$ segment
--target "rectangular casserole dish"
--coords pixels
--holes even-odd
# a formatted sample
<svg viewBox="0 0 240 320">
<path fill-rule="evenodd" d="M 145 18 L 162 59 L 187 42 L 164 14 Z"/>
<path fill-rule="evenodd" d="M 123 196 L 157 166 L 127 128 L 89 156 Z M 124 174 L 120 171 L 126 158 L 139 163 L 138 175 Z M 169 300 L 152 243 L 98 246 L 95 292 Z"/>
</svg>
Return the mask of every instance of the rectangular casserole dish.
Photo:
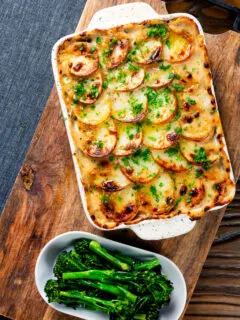
<svg viewBox="0 0 240 320">
<path fill-rule="evenodd" d="M 190 218 L 187 214 L 175 215 L 166 219 L 150 219 L 142 221 L 139 219 L 135 224 L 123 223 L 110 228 L 97 225 L 92 219 L 87 206 L 86 195 L 82 182 L 82 177 L 78 162 L 76 158 L 77 149 L 71 133 L 70 119 L 66 105 L 63 96 L 59 76 L 57 59 L 59 51 L 65 42 L 79 35 L 79 34 L 72 34 L 60 39 L 55 45 L 52 52 L 52 62 L 55 80 L 61 104 L 63 115 L 67 120 L 65 122 L 71 149 L 79 187 L 85 213 L 90 223 L 99 229 L 104 230 L 112 230 L 126 228 L 132 229 L 139 237 L 150 240 L 157 239 L 161 239 L 175 236 L 189 232 L 194 227 L 195 223 L 192 218 L 198 218 L 197 214 Z M 104 9 L 96 13 L 92 19 L 88 28 L 87 31 L 98 29 L 105 29 L 110 28 L 127 23 L 140 23 L 145 20 L 159 19 L 162 21 L 170 21 L 177 18 L 184 18 L 191 19 L 197 27 L 199 34 L 203 36 L 203 31 L 198 21 L 190 15 L 186 14 L 181 14 L 159 15 L 148 5 L 144 3 L 133 3 Z M 224 137 L 222 136 L 223 149 L 226 154 L 227 169 L 230 171 L 229 176 L 231 180 L 231 184 L 234 184 L 232 169 L 231 167 Z M 216 111 L 217 108 L 211 76 L 209 72 L 210 82 L 210 86 L 211 96 L 214 97 L 214 105 Z M 226 204 L 229 202 L 234 195 L 234 186 L 231 185 L 229 199 Z M 222 208 L 225 204 L 224 205 L 211 207 L 210 211 L 213 210 Z M 189 101 L 188 105 L 194 105 L 194 100 L 188 97 Z M 204 158 L 204 154 L 199 153 L 198 156 Z M 221 192 L 221 185 L 219 185 L 219 192 Z M 163 69 L 169 66 L 163 65 Z M 96 31 L 100 33 L 102 31 Z"/>
</svg>

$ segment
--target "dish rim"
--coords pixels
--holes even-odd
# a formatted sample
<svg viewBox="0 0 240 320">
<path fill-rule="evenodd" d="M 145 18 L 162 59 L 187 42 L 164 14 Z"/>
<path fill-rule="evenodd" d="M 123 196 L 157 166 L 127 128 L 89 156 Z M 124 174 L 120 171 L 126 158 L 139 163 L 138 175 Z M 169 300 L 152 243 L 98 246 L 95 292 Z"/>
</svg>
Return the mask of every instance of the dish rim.
<svg viewBox="0 0 240 320">
<path fill-rule="evenodd" d="M 85 192 L 81 179 L 81 171 L 78 165 L 76 157 L 74 156 L 75 150 L 74 142 L 70 132 L 70 127 L 68 123 L 69 119 L 66 105 L 62 96 L 62 92 L 59 79 L 57 60 L 57 54 L 59 47 L 64 41 L 77 35 L 85 31 L 89 31 L 105 29 L 107 30 L 112 28 L 112 27 L 125 25 L 126 23 L 122 24 L 114 23 L 114 26 L 101 28 L 86 28 L 82 30 L 65 36 L 59 39 L 54 45 L 52 51 L 51 58 L 53 71 L 55 82 L 63 116 L 66 120 L 65 125 L 70 146 L 77 180 L 84 211 L 85 214 L 89 222 L 96 228 L 103 231 L 111 231 L 123 229 L 131 229 L 141 238 L 145 240 L 153 240 L 164 239 L 180 235 L 187 233 L 193 229 L 197 221 L 191 221 L 189 216 L 185 214 L 181 214 L 182 219 L 179 219 L 188 230 L 179 231 L 172 235 L 168 236 L 155 235 L 151 237 L 145 235 L 138 227 L 139 226 L 143 227 L 150 226 L 152 222 L 155 224 L 160 221 L 175 221 L 177 216 L 166 219 L 154 219 L 144 220 L 134 224 L 129 225 L 124 223 L 120 224 L 115 227 L 108 229 L 103 228 L 94 223 L 91 218 L 87 208 L 87 204 Z M 140 23 L 146 20 L 156 19 L 169 20 L 179 17 L 187 17 L 194 21 L 198 28 L 199 32 L 203 37 L 205 46 L 206 48 L 206 43 L 204 33 L 200 22 L 193 16 L 187 13 L 159 14 L 149 5 L 142 2 L 135 2 L 137 3 L 123 4 L 97 11 L 91 20 L 90 26 L 95 16 L 102 12 L 106 12 L 111 9 L 115 9 L 119 7 L 126 7 L 132 5 L 138 6 L 143 4 L 147 7 L 151 8 L 154 13 L 151 19 L 149 16 L 147 19 L 139 18 L 128 22 L 131 23 Z M 223 135 L 224 151 L 225 151 L 230 162 L 230 178 L 234 184 L 235 182 L 231 162 L 228 151 L 224 133 Z M 221 120 L 212 78 L 211 75 L 211 89 L 216 101 L 216 106 Z M 207 211 L 209 212 L 223 208 L 229 204 L 225 204 L 220 206 L 216 206 Z M 186 223 L 189 223 L 188 229 Z"/>
</svg>

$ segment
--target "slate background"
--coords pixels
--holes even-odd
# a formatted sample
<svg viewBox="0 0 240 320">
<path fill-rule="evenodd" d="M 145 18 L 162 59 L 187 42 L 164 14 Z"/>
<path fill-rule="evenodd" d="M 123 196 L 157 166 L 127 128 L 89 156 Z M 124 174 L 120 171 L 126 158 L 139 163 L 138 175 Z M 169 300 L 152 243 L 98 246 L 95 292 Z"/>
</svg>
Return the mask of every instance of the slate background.
<svg viewBox="0 0 240 320">
<path fill-rule="evenodd" d="M 1 213 L 13 184 L 27 152 L 30 143 L 54 82 L 52 74 L 50 57 L 53 44 L 61 37 L 74 31 L 85 4 L 86 0 L 0 0 L 0 125 L 0 213 Z"/>
</svg>

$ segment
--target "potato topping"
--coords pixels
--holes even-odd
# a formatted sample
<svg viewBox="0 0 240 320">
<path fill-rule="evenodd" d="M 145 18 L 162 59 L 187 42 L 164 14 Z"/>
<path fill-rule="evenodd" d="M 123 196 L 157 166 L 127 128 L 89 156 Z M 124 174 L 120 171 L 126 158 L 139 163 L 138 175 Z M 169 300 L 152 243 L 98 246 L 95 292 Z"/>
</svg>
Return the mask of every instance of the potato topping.
<svg viewBox="0 0 240 320">
<path fill-rule="evenodd" d="M 62 96 L 69 116 L 66 124 L 70 130 L 75 149 L 74 154 L 81 172 L 81 179 L 85 190 L 88 212 L 95 224 L 104 229 L 111 229 L 120 224 L 134 224 L 143 220 L 152 219 L 170 218 L 180 214 L 187 214 L 193 219 L 198 219 L 207 211 L 217 206 L 229 203 L 234 197 L 235 187 L 233 182 L 230 162 L 227 155 L 221 123 L 213 90 L 208 58 L 203 35 L 199 33 L 196 23 L 190 17 L 177 17 L 165 21 L 157 19 L 125 25 L 111 29 L 87 31 L 68 38 L 58 47 L 57 62 Z"/>
</svg>

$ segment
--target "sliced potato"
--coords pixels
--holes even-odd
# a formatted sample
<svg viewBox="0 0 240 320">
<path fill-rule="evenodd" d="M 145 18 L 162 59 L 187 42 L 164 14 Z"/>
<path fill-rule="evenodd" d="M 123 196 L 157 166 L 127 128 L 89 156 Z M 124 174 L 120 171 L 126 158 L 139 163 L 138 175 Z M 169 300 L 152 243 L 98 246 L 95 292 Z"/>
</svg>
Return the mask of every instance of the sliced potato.
<svg viewBox="0 0 240 320">
<path fill-rule="evenodd" d="M 110 229 L 115 227 L 118 223 L 113 219 L 107 218 L 107 217 L 103 209 L 103 190 L 96 188 L 90 188 L 87 193 L 86 191 L 87 208 L 91 218 L 94 223 L 99 226 L 106 229 Z"/>
<path fill-rule="evenodd" d="M 133 153 L 137 150 L 141 143 L 142 139 L 142 132 L 140 128 L 137 124 L 125 123 L 120 122 L 117 126 L 117 131 L 118 137 L 116 146 L 113 153 L 117 156 L 124 156 L 129 155 Z"/>
<path fill-rule="evenodd" d="M 95 51 L 91 53 L 91 45 L 85 42 L 81 42 L 83 43 L 78 43 L 78 46 L 81 50 L 78 51 L 78 55 L 75 56 L 70 59 L 69 66 L 70 73 L 78 77 L 83 77 L 88 76 L 95 72 L 98 69 L 99 61 L 96 51 Z"/>
<path fill-rule="evenodd" d="M 112 116 L 116 119 L 123 122 L 132 122 L 139 121 L 143 119 L 147 111 L 147 98 L 142 90 L 137 90 L 133 92 L 126 92 L 116 93 L 111 95 L 112 101 Z"/>
<path fill-rule="evenodd" d="M 93 125 L 97 125 L 107 120 L 110 115 L 111 109 L 111 101 L 108 95 L 107 94 L 103 94 L 96 102 L 95 104 L 89 105 L 79 105 L 73 106 L 73 111 L 79 120 L 80 121 L 86 124 Z"/>
<path fill-rule="evenodd" d="M 183 157 L 179 151 L 179 146 L 177 145 L 164 150 L 152 150 L 151 153 L 155 161 L 159 164 L 166 169 L 177 172 L 186 171 L 189 166 L 187 162 L 184 157 Z"/>
<path fill-rule="evenodd" d="M 159 125 L 155 125 L 144 123 L 142 127 L 143 133 L 143 144 L 147 147 L 155 149 L 160 149 L 158 150 L 166 149 L 176 144 L 179 138 L 179 134 L 175 132 L 177 127 L 177 122 L 175 123 L 163 124 Z"/>
<path fill-rule="evenodd" d="M 136 45 L 131 52 L 131 59 L 136 62 L 140 64 L 148 64 L 152 63 L 161 59 L 162 53 L 162 45 L 161 41 L 154 39 L 147 39 L 137 44 Z"/>
<path fill-rule="evenodd" d="M 81 79 L 81 81 L 75 85 L 74 90 L 74 101 L 79 101 L 82 103 L 87 104 L 91 104 L 95 102 L 96 102 L 102 91 L 102 81 L 103 83 L 102 75 L 99 71 L 97 73 L 90 77 Z"/>
<path fill-rule="evenodd" d="M 107 63 L 107 68 L 110 69 L 114 68 L 120 64 L 126 59 L 128 52 L 130 44 L 129 40 L 127 39 L 119 39 L 121 40 L 117 40 L 109 44 L 109 53 L 108 55 L 109 63 Z"/>
<path fill-rule="evenodd" d="M 226 180 L 216 184 L 215 186 L 218 193 L 217 201 L 217 205 L 223 205 L 228 203 L 232 201 L 235 195 L 236 189 L 236 187 L 234 183 L 229 179 Z"/>
<path fill-rule="evenodd" d="M 180 62 L 184 61 L 191 55 L 192 51 L 192 45 L 190 39 L 183 35 L 184 34 L 179 34 L 172 31 L 169 31 L 169 35 L 167 40 L 164 42 L 163 49 L 163 54 L 164 60 L 168 61 L 169 62 Z"/>
<path fill-rule="evenodd" d="M 138 209 L 138 204 L 137 195 L 136 191 L 131 186 L 128 187 L 122 190 L 112 193 L 105 193 L 103 199 L 103 210 L 107 217 L 111 219 L 113 219 L 118 222 L 125 222 L 132 219 L 136 216 Z"/>
<path fill-rule="evenodd" d="M 175 115 L 175 113 L 177 105 L 176 100 L 173 94 L 166 89 L 155 91 L 157 90 L 151 89 L 149 88 L 147 92 L 148 102 L 148 113 L 146 118 L 152 123 L 155 124 L 162 124 L 167 122 L 171 120 Z"/>
<path fill-rule="evenodd" d="M 155 67 L 147 69 L 147 73 L 146 74 L 144 84 L 145 82 L 146 86 L 154 88 L 161 88 L 166 86 L 171 83 L 174 77 L 174 73 L 172 68 L 171 65 L 166 65 L 162 65 L 162 69 L 158 67 Z"/>
<path fill-rule="evenodd" d="M 90 175 L 92 179 L 93 184 L 98 187 L 108 192 L 113 192 L 118 191 L 125 188 L 129 185 L 130 185 L 130 180 L 124 175 L 120 169 L 119 165 L 116 163 L 111 162 L 106 159 L 101 161 L 96 169 L 93 170 Z"/>
<path fill-rule="evenodd" d="M 91 126 L 83 124 L 80 122 L 75 121 L 75 126 L 78 126 L 75 130 L 77 134 L 76 137 L 80 147 L 82 151 L 91 157 L 104 157 L 108 155 L 112 152 L 115 147 L 117 140 L 117 134 L 116 127 L 113 121 L 110 118 L 109 120 L 99 125 L 95 126 Z"/>
<path fill-rule="evenodd" d="M 197 205 L 201 202 L 205 195 L 205 189 L 204 184 L 201 178 L 197 178 L 196 171 L 194 170 L 190 170 L 186 173 L 187 172 L 174 173 L 173 178 L 175 185 L 175 193 L 177 209 L 184 213 L 189 211 L 189 207 L 193 207 Z"/>
<path fill-rule="evenodd" d="M 144 69 L 137 67 L 130 63 L 129 63 L 115 69 L 107 76 L 106 81 L 108 83 L 108 87 L 110 90 L 119 91 L 117 92 L 131 91 L 137 88 L 143 83 L 145 74 Z"/>
<path fill-rule="evenodd" d="M 221 145 L 215 134 L 211 135 L 205 139 L 199 142 L 192 141 L 184 139 L 180 139 L 180 149 L 182 154 L 190 163 L 200 165 L 204 164 L 203 160 L 207 161 L 208 163 L 212 163 L 214 162 L 219 158 Z M 198 156 L 201 149 L 205 150 L 201 153 L 204 157 L 204 159 L 199 158 Z"/>
<path fill-rule="evenodd" d="M 213 123 L 213 119 L 210 118 L 208 113 L 204 112 L 198 112 L 198 116 L 186 115 L 185 117 L 183 114 L 180 120 L 180 124 L 182 129 L 182 136 L 187 139 L 195 141 L 200 141 L 208 137 L 212 132 Z"/>
<path fill-rule="evenodd" d="M 147 183 L 154 179 L 157 175 L 160 169 L 158 165 L 155 162 L 152 157 L 149 149 L 142 147 L 137 150 L 134 154 L 122 158 L 121 157 L 119 161 L 121 168 L 122 172 L 131 180 L 138 183 Z"/>
<path fill-rule="evenodd" d="M 140 211 L 148 213 L 148 215 L 157 214 L 161 214 L 169 212 L 174 205 L 174 185 L 173 181 L 170 176 L 167 172 L 161 172 L 155 179 L 141 188 L 139 192 L 140 204 Z"/>
</svg>

